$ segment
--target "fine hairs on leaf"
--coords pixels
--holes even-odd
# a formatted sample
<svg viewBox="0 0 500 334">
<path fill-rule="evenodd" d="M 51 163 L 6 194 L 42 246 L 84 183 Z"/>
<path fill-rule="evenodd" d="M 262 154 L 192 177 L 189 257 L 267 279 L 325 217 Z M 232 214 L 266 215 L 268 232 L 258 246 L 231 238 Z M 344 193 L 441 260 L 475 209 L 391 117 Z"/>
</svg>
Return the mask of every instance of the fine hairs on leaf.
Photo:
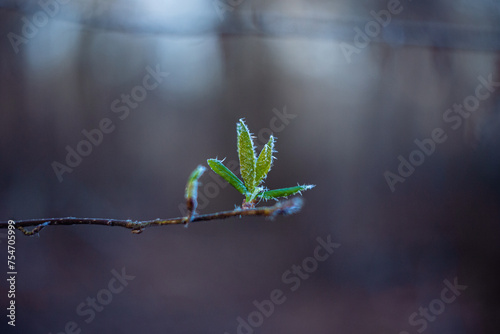
<svg viewBox="0 0 500 334">
<path fill-rule="evenodd" d="M 290 196 L 306 190 L 312 189 L 315 185 L 299 185 L 292 187 L 272 190 L 268 190 L 260 186 L 272 167 L 275 139 L 273 135 L 270 136 L 269 140 L 264 146 L 258 157 L 255 156 L 255 147 L 253 141 L 252 135 L 242 118 L 237 124 L 237 147 L 240 164 L 240 173 L 243 179 L 243 182 L 227 168 L 223 165 L 222 161 L 214 159 L 208 159 L 208 163 L 211 169 L 238 190 L 241 194 L 245 195 L 242 208 L 253 208 L 258 201 L 262 199 L 267 200 Z"/>
<path fill-rule="evenodd" d="M 267 144 L 263 148 L 257 160 L 256 165 L 256 173 L 255 184 L 258 186 L 266 177 L 271 168 L 272 164 L 274 149 L 274 138 L 272 134 Z"/>
<path fill-rule="evenodd" d="M 252 138 L 252 134 L 250 133 L 248 128 L 241 118 L 238 124 L 237 122 L 237 139 L 238 155 L 240 163 L 240 173 L 249 192 L 251 193 L 255 190 L 256 162 L 255 154 L 255 150 Z"/>
<path fill-rule="evenodd" d="M 226 181 L 230 184 L 243 195 L 245 195 L 249 192 L 241 180 L 225 166 L 223 165 L 222 161 L 215 159 L 208 159 L 207 162 L 211 169 L 219 175 Z"/>
<path fill-rule="evenodd" d="M 197 199 L 200 180 L 206 168 L 200 165 L 189 175 L 184 194 L 187 210 L 186 216 L 178 218 L 146 220 L 141 221 L 99 218 L 77 218 L 73 217 L 23 220 L 0 222 L 0 228 L 8 228 L 10 234 L 10 229 L 16 228 L 28 236 L 36 235 L 43 229 L 49 226 L 85 225 L 117 226 L 129 229 L 134 233 L 138 234 L 148 227 L 181 224 L 188 225 L 188 223 L 246 216 L 261 216 L 273 218 L 278 215 L 288 215 L 296 213 L 302 208 L 303 200 L 297 197 L 278 202 L 274 205 L 255 208 L 255 204 L 262 199 L 267 200 L 290 196 L 311 189 L 315 185 L 299 185 L 292 187 L 270 190 L 260 185 L 266 178 L 272 166 L 275 141 L 275 137 L 271 135 L 268 142 L 264 146 L 258 157 L 256 157 L 252 135 L 242 118 L 237 124 L 237 145 L 240 164 L 240 171 L 243 181 L 240 179 L 223 164 L 223 160 L 213 159 L 208 159 L 207 163 L 212 170 L 219 175 L 245 197 L 241 208 L 208 214 L 197 214 Z"/>
</svg>

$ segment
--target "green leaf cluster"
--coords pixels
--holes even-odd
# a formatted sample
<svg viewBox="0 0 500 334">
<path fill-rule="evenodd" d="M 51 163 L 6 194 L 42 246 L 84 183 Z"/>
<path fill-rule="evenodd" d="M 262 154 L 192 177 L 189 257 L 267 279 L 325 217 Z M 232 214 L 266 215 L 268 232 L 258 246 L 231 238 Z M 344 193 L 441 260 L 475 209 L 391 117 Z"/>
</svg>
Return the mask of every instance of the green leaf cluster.
<svg viewBox="0 0 500 334">
<path fill-rule="evenodd" d="M 237 125 L 237 142 L 238 154 L 240 165 L 240 173 L 243 180 L 241 180 L 223 164 L 223 160 L 213 159 L 208 159 L 207 162 L 211 169 L 225 180 L 241 193 L 245 196 L 245 203 L 252 208 L 258 200 L 262 199 L 266 200 L 289 196 L 314 187 L 314 185 L 298 185 L 293 187 L 269 190 L 261 185 L 272 167 L 275 140 L 272 134 L 269 139 L 258 156 L 256 156 L 253 137 L 243 119 L 240 119 Z"/>
</svg>

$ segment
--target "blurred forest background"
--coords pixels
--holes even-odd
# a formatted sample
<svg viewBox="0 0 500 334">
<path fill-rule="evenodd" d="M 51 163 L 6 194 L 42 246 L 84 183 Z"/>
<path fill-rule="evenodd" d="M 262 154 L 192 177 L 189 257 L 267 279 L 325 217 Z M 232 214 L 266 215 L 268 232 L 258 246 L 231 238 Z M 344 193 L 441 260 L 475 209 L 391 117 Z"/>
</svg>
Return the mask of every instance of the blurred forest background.
<svg viewBox="0 0 500 334">
<path fill-rule="evenodd" d="M 270 189 L 306 183 L 318 185 L 304 194 L 305 206 L 298 215 L 270 220 L 252 217 L 149 229 L 137 236 L 124 229 L 94 226 L 49 227 L 33 238 L 17 234 L 16 328 L 6 325 L 7 282 L 0 283 L 1 333 L 163 333 L 476 333 L 495 333 L 500 327 L 500 288 L 498 282 L 500 215 L 500 91 L 494 84 L 479 91 L 489 97 L 474 101 L 481 79 L 500 82 L 500 4 L 496 1 L 379 1 L 219 0 L 157 1 L 113 0 L 25 1 L 3 0 L 0 6 L 0 220 L 76 216 L 141 220 L 182 216 L 184 186 L 189 173 L 208 158 L 237 159 L 235 123 L 243 117 L 262 145 L 272 131 L 277 137 L 277 159 L 265 183 Z M 243 199 L 232 187 L 220 187 L 211 170 L 201 178 L 202 213 L 230 210 Z M 414 171 L 391 190 L 385 172 L 398 174 L 399 156 L 407 160 L 418 147 L 414 141 L 428 138 L 440 127 L 446 136 Z M 314 254 L 318 238 L 328 239 L 342 245 L 308 274 L 293 292 L 282 275 Z M 260 321 L 254 301 L 268 300 L 274 289 L 282 290 L 286 300 Z M 54 162 L 66 165 L 67 148 L 92 153 L 73 161 L 72 171 L 56 176 Z M 455 280 L 468 287 L 451 303 L 442 303 L 442 290 Z M 133 276 L 120 292 L 110 294 L 113 271 Z M 107 130 L 92 148 L 80 143 L 101 127 Z M 473 104 L 474 112 L 446 114 L 448 109 L 465 102 Z M 6 230 L 0 230 L 2 267 L 7 273 Z M 86 301 L 97 296 L 103 306 L 92 319 Z M 416 315 L 423 308 L 431 309 L 431 316 Z"/>
</svg>

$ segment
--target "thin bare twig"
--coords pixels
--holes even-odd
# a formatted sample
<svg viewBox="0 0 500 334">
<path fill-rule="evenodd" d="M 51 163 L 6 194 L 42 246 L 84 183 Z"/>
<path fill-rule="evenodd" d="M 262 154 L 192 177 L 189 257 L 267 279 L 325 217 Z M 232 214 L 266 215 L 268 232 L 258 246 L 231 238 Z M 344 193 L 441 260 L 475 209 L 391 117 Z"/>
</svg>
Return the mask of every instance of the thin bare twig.
<svg viewBox="0 0 500 334">
<path fill-rule="evenodd" d="M 48 226 L 69 225 L 91 225 L 118 226 L 131 229 L 133 233 L 141 233 L 146 227 L 181 224 L 186 224 L 186 217 L 180 217 L 169 219 L 157 219 L 146 221 L 141 221 L 95 218 L 84 218 L 67 217 L 63 218 L 55 218 L 41 219 L 23 220 L 15 221 L 15 226 L 25 234 L 29 236 L 37 234 L 44 228 Z M 281 201 L 272 206 L 246 209 L 237 208 L 231 211 L 225 211 L 208 214 L 194 215 L 190 218 L 190 222 L 196 222 L 230 218 L 236 216 L 257 216 L 274 217 L 278 215 L 288 215 L 296 213 L 301 209 L 303 202 L 301 198 L 296 197 L 289 200 Z M 8 222 L 0 222 L 0 228 L 8 228 Z M 28 231 L 26 227 L 35 227 Z"/>
</svg>

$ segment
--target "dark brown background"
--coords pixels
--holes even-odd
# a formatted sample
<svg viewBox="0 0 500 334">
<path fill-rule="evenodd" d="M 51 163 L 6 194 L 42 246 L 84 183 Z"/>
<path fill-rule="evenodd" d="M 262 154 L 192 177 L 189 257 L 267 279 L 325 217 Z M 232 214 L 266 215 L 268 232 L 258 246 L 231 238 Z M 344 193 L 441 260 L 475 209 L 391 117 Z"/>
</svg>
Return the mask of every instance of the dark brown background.
<svg viewBox="0 0 500 334">
<path fill-rule="evenodd" d="M 269 127 L 276 108 L 297 116 L 277 135 L 278 155 L 265 185 L 274 188 L 312 182 L 318 187 L 303 194 L 307 205 L 298 215 L 271 221 L 255 217 L 149 229 L 137 236 L 121 228 L 93 227 L 51 227 L 30 238 L 17 234 L 17 328 L 7 327 L 5 315 L 0 316 L 2 333 L 60 333 L 68 321 L 76 321 L 84 333 L 237 333 L 237 316 L 245 318 L 254 310 L 253 301 L 267 299 L 274 288 L 285 291 L 287 299 L 254 333 L 418 333 L 408 322 L 409 315 L 439 297 L 445 278 L 469 287 L 430 324 L 424 333 L 494 333 L 500 314 L 498 279 L 500 205 L 500 116 L 496 91 L 456 132 L 443 122 L 443 112 L 474 92 L 478 76 L 500 78 L 497 62 L 500 36 L 499 5 L 491 1 L 402 1 L 403 10 L 374 40 L 348 63 L 339 48 L 341 42 L 353 43 L 354 28 L 372 20 L 368 13 L 388 8 L 386 1 L 243 1 L 220 19 L 211 1 L 72 1 L 60 7 L 59 12 L 15 53 L 6 34 L 21 32 L 24 17 L 30 18 L 41 9 L 37 1 L 5 1 L 0 9 L 0 153 L 0 220 L 66 216 L 123 218 L 136 220 L 179 216 L 185 182 L 192 169 L 213 157 L 236 159 L 235 123 L 243 116 L 254 133 Z M 382 173 L 397 170 L 399 154 L 407 157 L 416 147 L 413 140 L 427 138 L 436 127 L 444 128 L 449 138 L 391 193 Z M 67 145 L 74 148 L 83 137 L 81 130 L 95 129 L 103 118 L 110 118 L 117 127 L 60 183 L 50 164 L 64 161 Z M 317 237 L 328 237 L 342 245 L 293 293 L 281 279 L 284 272 L 313 254 Z M 147 67 L 158 65 L 171 75 L 122 121 L 111 110 L 111 102 L 141 84 Z M 136 277 L 89 325 L 75 311 L 77 305 L 107 287 L 113 268 Z M 230 209 L 242 202 L 236 190 L 226 187 L 202 209 L 204 213 Z M 7 307 L 7 284 L 1 281 L 0 308 Z M 1 230 L 0 246 L 6 263 L 5 230 Z M 201 179 L 205 185 L 213 181 L 208 173 Z"/>
</svg>

